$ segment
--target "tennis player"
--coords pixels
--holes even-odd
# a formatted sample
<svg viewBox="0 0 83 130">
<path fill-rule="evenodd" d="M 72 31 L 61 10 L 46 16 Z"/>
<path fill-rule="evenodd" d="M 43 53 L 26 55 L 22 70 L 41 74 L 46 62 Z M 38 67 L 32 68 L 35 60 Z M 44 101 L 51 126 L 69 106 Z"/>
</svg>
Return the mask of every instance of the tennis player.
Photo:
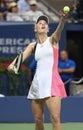
<svg viewBox="0 0 83 130">
<path fill-rule="evenodd" d="M 64 26 L 64 22 L 66 18 L 68 15 L 68 13 L 65 13 L 61 12 L 61 18 L 59 23 L 54 33 L 50 36 L 48 36 L 49 28 L 48 23 L 49 25 L 49 22 L 48 17 L 44 15 L 39 17 L 35 25 L 35 31 L 38 41 L 35 52 L 35 60 L 37 61 L 37 65 L 35 74 L 32 82 L 30 88 L 27 98 L 32 100 L 32 110 L 33 112 L 36 125 L 35 126 L 35 130 L 44 130 L 44 105 L 46 104 L 48 108 L 50 115 L 51 120 L 52 122 L 53 130 L 61 130 L 60 115 L 61 103 L 61 99 L 66 97 L 66 93 L 65 90 L 64 85 L 59 75 L 58 70 L 58 57 L 59 43 L 61 32 Z M 23 61 L 33 52 L 36 42 L 34 42 L 29 44 L 23 53 Z M 9 67 L 10 69 L 14 62 L 12 62 Z"/>
</svg>

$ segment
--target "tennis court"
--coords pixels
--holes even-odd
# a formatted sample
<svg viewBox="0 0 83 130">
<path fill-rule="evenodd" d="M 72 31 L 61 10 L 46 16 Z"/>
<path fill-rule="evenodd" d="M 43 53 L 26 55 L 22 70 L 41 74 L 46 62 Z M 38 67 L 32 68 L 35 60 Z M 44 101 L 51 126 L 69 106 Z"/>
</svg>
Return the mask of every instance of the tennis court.
<svg viewBox="0 0 83 130">
<path fill-rule="evenodd" d="M 31 123 L 0 123 L 0 130 L 34 130 L 34 128 L 35 124 Z M 62 123 L 62 130 L 83 130 L 83 123 Z M 45 130 L 52 130 L 52 127 L 50 123 L 45 123 Z"/>
</svg>

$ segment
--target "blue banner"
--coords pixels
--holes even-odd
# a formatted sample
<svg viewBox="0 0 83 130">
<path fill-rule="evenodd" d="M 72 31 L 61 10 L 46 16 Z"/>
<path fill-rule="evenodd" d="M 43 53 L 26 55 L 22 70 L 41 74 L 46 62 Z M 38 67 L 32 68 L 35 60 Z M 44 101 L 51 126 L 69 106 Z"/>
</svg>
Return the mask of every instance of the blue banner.
<svg viewBox="0 0 83 130">
<path fill-rule="evenodd" d="M 7 23 L 2 22 L 4 23 L 0 23 L 0 57 L 10 57 L 17 56 L 15 55 L 19 52 L 17 51 L 23 51 L 29 43 L 34 42 L 32 41 L 36 41 L 36 39 L 34 31 L 34 23 L 20 22 L 21 23 L 13 22 L 15 23 L 9 22 L 5 22 Z M 62 32 L 60 41 L 59 45 L 60 43 L 60 49 L 65 49 L 66 47 L 66 33 L 68 30 L 71 31 L 83 31 L 83 25 L 81 24 L 65 24 L 65 26 Z M 56 28 L 58 23 L 50 23 L 49 26 L 49 34 L 47 35 L 51 35 L 54 32 Z"/>
<path fill-rule="evenodd" d="M 20 51 L 23 51 L 29 43 L 36 40 L 34 32 L 34 24 L 19 24 L 13 23 L 15 24 L 10 23 L 12 24 L 8 24 L 4 25 L 6 24 L 0 26 L 0 56 L 5 57 L 5 56 L 7 57 L 11 57 L 17 54 L 19 50 Z"/>
<path fill-rule="evenodd" d="M 0 22 L 0 56 L 3 57 L 12 57 L 17 55 L 18 51 L 23 51 L 29 43 L 32 43 L 30 42 L 36 41 L 36 39 L 34 31 L 34 25 L 35 27 L 34 23 L 19 23 L 13 22 L 15 23 L 6 22 L 8 23 L 3 23 L 1 24 Z M 52 34 L 55 30 L 57 25 L 57 23 L 52 23 L 50 24 L 49 25 L 49 30 L 50 30 L 48 35 Z"/>
</svg>

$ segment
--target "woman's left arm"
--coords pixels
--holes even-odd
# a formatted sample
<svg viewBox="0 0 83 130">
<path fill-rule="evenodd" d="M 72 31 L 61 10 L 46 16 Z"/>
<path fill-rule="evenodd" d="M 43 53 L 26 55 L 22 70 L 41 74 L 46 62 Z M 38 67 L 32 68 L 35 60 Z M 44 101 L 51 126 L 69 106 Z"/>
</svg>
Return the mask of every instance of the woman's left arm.
<svg viewBox="0 0 83 130">
<path fill-rule="evenodd" d="M 50 41 L 52 44 L 57 43 L 58 43 L 60 39 L 61 33 L 64 27 L 65 19 L 67 18 L 68 14 L 69 13 L 65 13 L 61 12 L 61 17 L 58 25 L 56 29 L 52 35 L 51 34 Z"/>
</svg>

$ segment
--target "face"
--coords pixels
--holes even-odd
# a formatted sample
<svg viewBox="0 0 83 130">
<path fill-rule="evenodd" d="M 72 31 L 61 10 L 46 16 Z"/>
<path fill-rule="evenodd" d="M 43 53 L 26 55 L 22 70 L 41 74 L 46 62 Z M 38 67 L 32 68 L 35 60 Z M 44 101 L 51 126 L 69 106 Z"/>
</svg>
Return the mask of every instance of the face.
<svg viewBox="0 0 83 130">
<path fill-rule="evenodd" d="M 30 9 L 35 12 L 37 10 L 37 6 L 34 4 L 32 5 L 30 5 Z"/>
<path fill-rule="evenodd" d="M 18 11 L 18 10 L 17 6 L 16 6 L 12 8 L 12 12 L 15 13 L 19 12 Z"/>
<path fill-rule="evenodd" d="M 61 51 L 60 54 L 61 61 L 62 60 L 64 61 L 68 59 L 68 53 L 66 51 Z"/>
<path fill-rule="evenodd" d="M 31 1 L 29 0 L 24 0 L 29 3 Z"/>
<path fill-rule="evenodd" d="M 49 31 L 49 29 L 48 25 L 45 20 L 41 20 L 36 24 L 35 28 L 35 32 L 40 33 L 46 33 L 46 35 Z"/>
</svg>

